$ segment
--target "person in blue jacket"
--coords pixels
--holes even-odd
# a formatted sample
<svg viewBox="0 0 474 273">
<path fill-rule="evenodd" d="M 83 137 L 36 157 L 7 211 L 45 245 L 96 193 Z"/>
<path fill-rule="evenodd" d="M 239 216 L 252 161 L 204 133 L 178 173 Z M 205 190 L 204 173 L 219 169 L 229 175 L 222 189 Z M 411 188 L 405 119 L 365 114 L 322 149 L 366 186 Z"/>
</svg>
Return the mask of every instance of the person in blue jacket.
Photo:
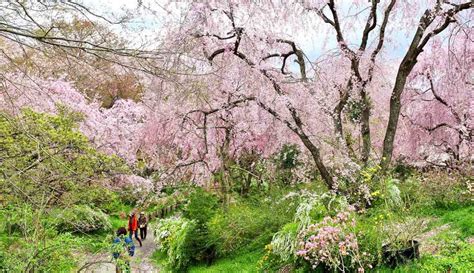
<svg viewBox="0 0 474 273">
<path fill-rule="evenodd" d="M 116 264 L 116 273 L 126 272 L 130 272 L 130 257 L 133 257 L 135 252 L 135 246 L 132 239 L 127 235 L 127 231 L 125 227 L 122 227 L 117 230 L 117 237 L 113 241 L 113 257 Z"/>
</svg>

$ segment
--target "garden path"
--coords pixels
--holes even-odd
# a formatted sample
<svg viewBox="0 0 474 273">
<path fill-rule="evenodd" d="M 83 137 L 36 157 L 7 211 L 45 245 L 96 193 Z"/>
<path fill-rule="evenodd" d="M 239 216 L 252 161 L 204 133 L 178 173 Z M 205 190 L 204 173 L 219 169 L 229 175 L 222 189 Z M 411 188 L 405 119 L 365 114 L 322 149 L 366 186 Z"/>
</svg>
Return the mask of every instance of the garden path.
<svg viewBox="0 0 474 273">
<path fill-rule="evenodd" d="M 135 255 L 132 260 L 131 267 L 133 273 L 156 273 L 160 271 L 153 263 L 151 257 L 156 249 L 156 245 L 154 239 L 153 233 L 149 229 L 147 237 L 143 242 L 143 246 L 141 248 L 138 243 L 134 238 L 134 242 L 136 246 Z M 94 255 L 88 256 L 85 263 L 88 266 L 79 272 L 94 273 L 115 273 L 115 265 L 111 262 L 111 253 L 101 253 Z"/>
</svg>

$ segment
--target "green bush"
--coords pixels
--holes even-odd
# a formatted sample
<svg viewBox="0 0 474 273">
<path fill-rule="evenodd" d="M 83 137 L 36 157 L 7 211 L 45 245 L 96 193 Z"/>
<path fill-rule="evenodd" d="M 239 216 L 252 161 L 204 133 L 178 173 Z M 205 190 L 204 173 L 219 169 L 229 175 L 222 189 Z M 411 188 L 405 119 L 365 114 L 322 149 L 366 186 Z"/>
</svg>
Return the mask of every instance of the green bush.
<svg viewBox="0 0 474 273">
<path fill-rule="evenodd" d="M 76 264 L 75 258 L 71 260 L 72 252 L 77 249 L 77 240 L 69 234 L 61 234 L 53 238 L 45 238 L 40 241 L 34 238 L 28 237 L 20 239 L 13 245 L 4 250 L 3 248 L 0 253 L 4 253 L 0 257 L 0 272 L 72 272 Z"/>
<path fill-rule="evenodd" d="M 218 199 L 214 194 L 207 192 L 201 188 L 195 188 L 188 198 L 188 202 L 183 209 L 183 216 L 190 220 L 195 220 L 196 226 L 190 247 L 193 249 L 192 259 L 198 261 L 207 261 L 208 263 L 212 261 L 215 255 L 215 246 L 209 236 L 208 221 L 214 216 L 218 209 Z"/>
<path fill-rule="evenodd" d="M 271 238 L 275 232 L 291 218 L 269 204 L 257 204 L 251 205 L 244 203 L 237 203 L 229 206 L 226 211 L 221 211 L 212 218 L 209 223 L 210 240 L 215 243 L 218 256 L 225 256 L 245 246 L 259 248 L 270 242 Z"/>
<path fill-rule="evenodd" d="M 114 211 L 114 207 L 110 206 L 114 204 L 121 203 L 118 194 L 114 192 L 99 184 L 100 185 L 93 185 L 89 187 L 86 187 L 82 190 L 77 192 L 77 202 L 74 204 L 82 204 L 87 205 L 98 208 L 106 212 L 110 212 Z"/>
<path fill-rule="evenodd" d="M 277 154 L 275 158 L 275 160 L 277 163 L 279 168 L 282 169 L 292 169 L 296 167 L 299 164 L 298 159 L 299 154 L 301 153 L 297 145 L 293 144 L 284 144 L 282 148 Z"/>
<path fill-rule="evenodd" d="M 275 182 L 276 182 L 288 185 L 294 182 L 293 176 L 293 172 L 300 164 L 298 158 L 301 153 L 297 145 L 293 144 L 285 144 L 281 149 L 274 157 L 274 161 L 276 165 L 276 173 Z"/>
<path fill-rule="evenodd" d="M 0 210 L 0 219 L 4 219 L 1 222 L 2 226 L 1 230 L 3 230 L 9 234 L 17 233 L 26 234 L 33 225 L 34 219 L 33 209 L 27 203 L 22 205 L 5 207 Z"/>
<path fill-rule="evenodd" d="M 85 205 L 77 205 L 70 208 L 63 209 L 59 210 L 55 210 L 52 215 L 55 219 L 55 223 L 57 227 L 58 231 L 64 232 L 87 233 L 97 231 L 107 231 L 111 230 L 112 226 L 111 222 L 106 214 L 99 210 L 95 210 Z"/>
<path fill-rule="evenodd" d="M 191 261 L 193 251 L 191 245 L 196 226 L 195 221 L 186 219 L 181 217 L 174 217 L 161 220 L 153 227 L 155 234 L 155 241 L 157 244 L 159 249 L 167 258 L 164 265 L 171 271 L 181 272 L 186 269 Z"/>
<path fill-rule="evenodd" d="M 218 208 L 218 198 L 214 194 L 207 192 L 201 188 L 197 188 L 188 196 L 188 202 L 185 206 L 183 210 L 183 216 L 191 220 L 195 220 L 197 224 L 201 226 L 205 226 L 209 220 L 213 217 L 216 212 Z"/>
<path fill-rule="evenodd" d="M 98 181 L 109 178 L 111 172 L 120 173 L 129 171 L 127 167 L 122 160 L 115 156 L 109 156 L 99 152 L 92 147 L 87 137 L 78 131 L 78 123 L 80 119 L 77 113 L 73 113 L 61 107 L 58 115 L 39 113 L 26 109 L 17 116 L 11 116 L 6 113 L 0 112 L 0 157 L 3 161 L 0 165 L 0 192 L 9 202 L 28 203 L 35 207 L 45 207 L 49 208 L 57 206 L 67 207 L 91 196 L 96 197 L 87 201 L 102 203 L 108 200 L 98 201 L 105 196 L 103 193 L 80 195 Z"/>
</svg>

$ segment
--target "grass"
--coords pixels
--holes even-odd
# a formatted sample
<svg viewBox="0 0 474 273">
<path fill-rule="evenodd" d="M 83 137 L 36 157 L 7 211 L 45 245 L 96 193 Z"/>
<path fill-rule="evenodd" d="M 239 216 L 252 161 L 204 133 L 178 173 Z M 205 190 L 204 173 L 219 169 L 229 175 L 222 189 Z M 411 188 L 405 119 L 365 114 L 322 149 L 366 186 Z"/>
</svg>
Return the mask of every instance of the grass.
<svg viewBox="0 0 474 273">
<path fill-rule="evenodd" d="M 257 263 L 263 255 L 262 251 L 255 251 L 251 252 L 240 253 L 229 257 L 223 258 L 216 261 L 210 266 L 200 264 L 200 265 L 191 266 L 189 269 L 189 273 L 199 273 L 203 272 L 210 273 L 220 273 L 224 272 L 231 273 L 243 273 L 258 272 L 257 267 Z"/>
<path fill-rule="evenodd" d="M 474 206 L 470 206 L 462 208 L 445 212 L 441 217 L 441 219 L 444 223 L 448 223 L 452 226 L 456 228 L 460 231 L 463 238 L 466 238 L 474 236 Z"/>
</svg>

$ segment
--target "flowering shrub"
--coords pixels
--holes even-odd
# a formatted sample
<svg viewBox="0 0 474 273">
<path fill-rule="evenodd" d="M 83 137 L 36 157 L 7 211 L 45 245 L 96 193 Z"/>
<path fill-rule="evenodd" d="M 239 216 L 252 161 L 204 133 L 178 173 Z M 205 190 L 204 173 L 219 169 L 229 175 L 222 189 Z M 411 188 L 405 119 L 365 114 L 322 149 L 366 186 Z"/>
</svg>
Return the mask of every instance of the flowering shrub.
<svg viewBox="0 0 474 273">
<path fill-rule="evenodd" d="M 305 190 L 298 192 L 291 192 L 285 196 L 282 200 L 290 200 L 298 204 L 294 216 L 293 221 L 285 225 L 279 232 L 275 233 L 270 244 L 266 245 L 266 253 L 260 261 L 259 266 L 262 270 L 273 271 L 283 270 L 288 266 L 292 266 L 299 263 L 302 259 L 297 253 L 301 239 L 299 235 L 315 222 L 321 220 L 326 215 L 336 215 L 338 211 L 346 210 L 349 206 L 345 197 L 341 197 L 329 192 L 321 194 L 316 193 Z"/>
<path fill-rule="evenodd" d="M 299 245 L 299 249 L 296 254 L 309 262 L 314 269 L 320 265 L 342 272 L 356 270 L 363 273 L 365 268 L 372 266 L 367 262 L 369 257 L 367 253 L 360 253 L 356 233 L 353 231 L 356 223 L 350 210 L 338 213 L 335 217 L 326 217 L 319 223 L 310 225 L 299 234 L 300 240 Z"/>
</svg>

